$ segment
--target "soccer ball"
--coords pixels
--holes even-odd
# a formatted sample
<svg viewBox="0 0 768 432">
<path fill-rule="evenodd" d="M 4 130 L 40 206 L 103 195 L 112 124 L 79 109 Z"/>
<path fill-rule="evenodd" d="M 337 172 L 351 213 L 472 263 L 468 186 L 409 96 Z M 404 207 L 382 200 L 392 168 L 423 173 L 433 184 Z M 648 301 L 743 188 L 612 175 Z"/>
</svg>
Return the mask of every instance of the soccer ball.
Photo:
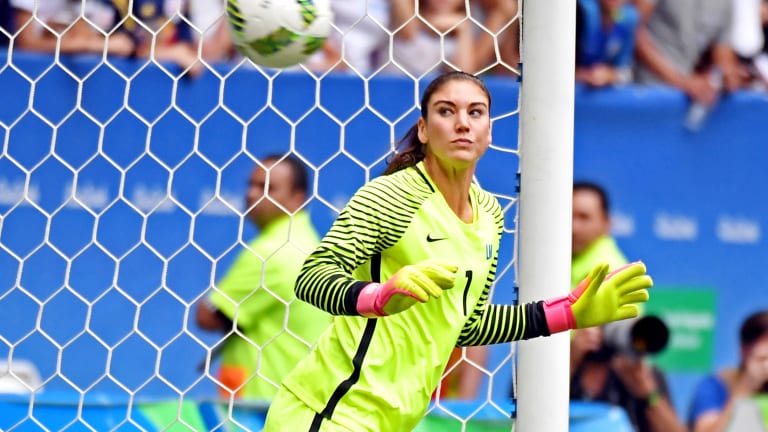
<svg viewBox="0 0 768 432">
<path fill-rule="evenodd" d="M 284 68 L 301 63 L 321 47 L 330 33 L 333 16 L 330 5 L 330 0 L 228 0 L 227 13 L 234 44 L 240 53 L 259 65 L 270 68 Z"/>
</svg>

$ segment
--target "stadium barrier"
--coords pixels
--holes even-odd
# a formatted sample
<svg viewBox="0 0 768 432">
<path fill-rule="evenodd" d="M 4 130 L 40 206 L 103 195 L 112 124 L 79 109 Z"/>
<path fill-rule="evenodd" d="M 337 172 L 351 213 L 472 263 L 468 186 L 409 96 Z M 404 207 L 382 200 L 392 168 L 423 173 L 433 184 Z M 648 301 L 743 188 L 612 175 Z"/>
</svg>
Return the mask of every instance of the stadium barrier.
<svg viewBox="0 0 768 432">
<path fill-rule="evenodd" d="M 220 401 L 206 401 L 194 402 L 190 400 L 168 399 L 143 400 L 111 395 L 80 394 L 73 392 L 44 392 L 33 396 L 22 394 L 0 394 L 0 430 L 11 430 L 21 432 L 43 428 L 47 430 L 96 430 L 100 431 L 134 429 L 148 432 L 171 431 L 216 431 L 220 432 L 241 431 L 260 431 L 264 424 L 268 405 L 263 403 L 238 401 L 233 404 Z M 514 421 L 503 412 L 513 414 L 515 407 L 511 401 L 504 401 L 492 408 L 484 400 L 472 401 L 443 401 L 423 419 L 413 432 L 510 432 Z M 574 402 L 570 404 L 570 423 L 569 432 L 628 432 L 632 430 L 626 414 L 619 408 L 600 403 Z M 467 419 L 465 427 L 460 418 Z"/>
</svg>

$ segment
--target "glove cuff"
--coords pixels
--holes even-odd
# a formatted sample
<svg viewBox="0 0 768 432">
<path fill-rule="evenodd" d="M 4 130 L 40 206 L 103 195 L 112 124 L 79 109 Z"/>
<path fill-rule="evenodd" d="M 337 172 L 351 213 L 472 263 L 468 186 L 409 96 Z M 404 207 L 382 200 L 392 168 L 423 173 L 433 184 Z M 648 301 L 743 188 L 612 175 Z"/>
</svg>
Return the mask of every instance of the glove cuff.
<svg viewBox="0 0 768 432">
<path fill-rule="evenodd" d="M 370 283 L 363 287 L 358 296 L 356 307 L 358 313 L 362 316 L 368 318 L 377 318 L 386 315 L 381 308 L 377 306 L 376 301 L 378 297 L 381 286 L 379 283 Z"/>
<path fill-rule="evenodd" d="M 576 323 L 571 306 L 572 302 L 569 296 L 557 297 L 544 301 L 543 308 L 550 334 L 561 332 L 567 330 L 576 328 Z"/>
</svg>

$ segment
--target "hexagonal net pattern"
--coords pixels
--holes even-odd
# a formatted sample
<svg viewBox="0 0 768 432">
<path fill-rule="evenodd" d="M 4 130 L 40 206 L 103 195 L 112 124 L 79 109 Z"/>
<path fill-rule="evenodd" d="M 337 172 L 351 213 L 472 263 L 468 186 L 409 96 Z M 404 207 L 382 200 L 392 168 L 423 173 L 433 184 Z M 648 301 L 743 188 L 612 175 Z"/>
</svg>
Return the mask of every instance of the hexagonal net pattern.
<svg viewBox="0 0 768 432">
<path fill-rule="evenodd" d="M 236 327 L 222 334 L 203 331 L 195 323 L 195 307 L 212 292 L 237 257 L 259 233 L 245 215 L 244 196 L 251 171 L 268 154 L 294 155 L 310 169 L 310 195 L 306 207 L 319 233 L 324 233 L 356 189 L 383 171 L 397 141 L 418 118 L 420 93 L 435 70 L 458 67 L 456 29 L 467 25 L 477 38 L 488 38 L 492 45 L 490 61 L 472 66 L 484 74 L 493 98 L 493 143 L 480 163 L 476 181 L 497 196 L 507 214 L 493 301 L 515 302 L 515 247 L 518 93 L 514 63 L 499 54 L 519 17 L 516 11 L 489 10 L 491 2 L 463 2 L 464 17 L 446 26 L 420 2 L 409 15 L 392 10 L 392 22 L 383 21 L 375 2 L 338 1 L 337 17 L 330 40 L 339 42 L 338 58 L 284 70 L 267 70 L 239 57 L 222 63 L 197 57 L 202 73 L 152 56 L 127 58 L 104 54 L 68 55 L 61 48 L 70 26 L 56 34 L 60 47 L 54 55 L 25 51 L 17 47 L 20 30 L 5 32 L 11 41 L 0 66 L 0 137 L 0 359 L 0 424 L 0 429 L 167 430 L 249 429 L 247 404 L 233 397 L 219 397 L 218 352 L 228 337 L 242 335 Z M 459 363 L 479 371 L 480 383 L 473 407 L 456 410 L 439 395 L 428 413 L 463 426 L 490 409 L 503 415 L 512 384 L 513 344 L 492 346 L 485 361 L 472 360 L 466 351 L 458 352 Z M 435 35 L 440 55 L 421 70 L 409 69 L 407 50 L 397 51 L 402 36 L 415 23 L 419 33 Z M 383 45 L 377 65 L 356 63 L 354 52 L 359 33 L 372 31 Z M 213 28 L 199 28 L 178 9 L 173 16 L 201 34 Z M 29 25 L 45 23 L 35 12 Z M 257 369 L 251 379 L 266 379 Z M 368 5 L 356 12 L 354 2 Z M 295 337 L 285 326 L 274 337 L 286 332 Z M 209 402 L 216 414 L 205 413 Z M 83 21 L 95 26 L 81 10 Z"/>
</svg>

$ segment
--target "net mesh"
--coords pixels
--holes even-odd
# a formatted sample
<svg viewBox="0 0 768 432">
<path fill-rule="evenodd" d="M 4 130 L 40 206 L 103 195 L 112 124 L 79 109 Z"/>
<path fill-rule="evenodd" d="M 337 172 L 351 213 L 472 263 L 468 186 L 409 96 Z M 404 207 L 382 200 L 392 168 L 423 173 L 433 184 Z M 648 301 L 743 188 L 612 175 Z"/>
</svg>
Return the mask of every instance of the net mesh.
<svg viewBox="0 0 768 432">
<path fill-rule="evenodd" d="M 217 392 L 215 350 L 222 344 L 223 336 L 205 332 L 195 326 L 194 310 L 256 233 L 243 214 L 245 188 L 250 171 L 266 153 L 293 154 L 311 167 L 311 197 L 308 206 L 318 230 L 324 233 L 356 188 L 382 171 L 396 141 L 417 118 L 420 90 L 436 69 L 459 66 L 453 32 L 466 24 L 476 39 L 491 40 L 489 56 L 475 63 L 475 70 L 484 72 L 494 97 L 493 122 L 494 141 L 479 167 L 477 181 L 498 197 L 507 215 L 493 300 L 501 303 L 517 300 L 514 286 L 517 152 L 517 58 L 506 48 L 517 41 L 519 13 L 508 5 L 468 0 L 464 17 L 446 28 L 418 6 L 413 16 L 404 18 L 380 2 L 337 1 L 333 36 L 340 57 L 318 56 L 301 66 L 282 71 L 262 69 L 239 57 L 225 63 L 206 59 L 201 37 L 196 39 L 194 65 L 159 56 L 159 50 L 131 59 L 108 55 L 106 46 L 88 55 L 67 55 L 63 40 L 81 24 L 97 29 L 111 41 L 116 30 L 102 26 L 98 13 L 90 14 L 87 1 L 68 25 L 54 26 L 40 16 L 46 6 L 40 1 L 27 21 L 6 31 L 10 44 L 1 54 L 0 160 L 0 355 L 8 360 L 0 365 L 1 430 L 58 429 L 204 430 L 232 425 L 244 429 L 259 428 L 247 420 L 248 403 L 205 405 Z M 455 421 L 463 431 L 492 413 L 506 416 L 513 373 L 513 344 L 492 346 L 480 362 L 463 350 L 446 374 L 468 365 L 482 372 L 476 403 L 459 405 L 446 396 L 430 407 L 431 430 L 443 430 Z M 186 24 L 198 35 L 214 34 L 225 19 L 221 3 L 212 18 L 193 20 L 190 7 L 206 3 L 191 1 L 168 10 L 172 21 L 156 28 L 129 14 L 120 23 L 137 22 L 156 44 L 165 28 Z M 408 65 L 397 58 L 401 35 L 414 22 L 438 42 L 440 57 L 419 65 Z M 19 35 L 28 27 L 48 27 L 59 45 L 53 55 L 20 49 Z M 366 34 L 386 48 L 363 60 L 356 50 Z"/>
</svg>

